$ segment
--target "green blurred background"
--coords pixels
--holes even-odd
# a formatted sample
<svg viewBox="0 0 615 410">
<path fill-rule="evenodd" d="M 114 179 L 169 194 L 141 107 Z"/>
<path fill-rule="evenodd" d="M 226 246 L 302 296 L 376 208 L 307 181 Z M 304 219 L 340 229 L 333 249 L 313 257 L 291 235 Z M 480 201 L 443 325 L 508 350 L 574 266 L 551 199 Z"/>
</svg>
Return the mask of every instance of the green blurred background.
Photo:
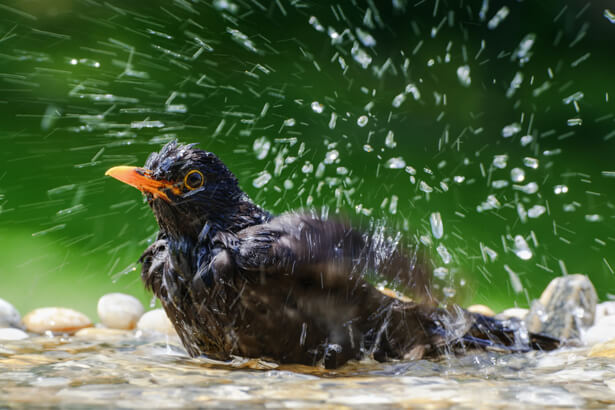
<svg viewBox="0 0 615 410">
<path fill-rule="evenodd" d="M 171 139 L 197 143 L 220 156 L 239 177 L 242 186 L 255 201 L 274 212 L 311 207 L 353 216 L 357 224 L 384 223 L 390 232 L 424 244 L 433 257 L 433 267 L 447 268 L 438 285 L 456 289 L 460 303 L 485 303 L 497 310 L 512 305 L 526 306 L 554 276 L 576 272 L 589 274 L 603 300 L 615 293 L 613 275 L 615 264 L 615 128 L 613 110 L 613 17 L 603 2 L 559 1 L 528 2 L 402 1 L 171 1 L 4 1 L 0 5 L 0 257 L 0 296 L 15 304 L 23 314 L 38 306 L 60 305 L 76 308 L 94 317 L 98 297 L 111 291 L 135 294 L 146 304 L 152 303 L 140 282 L 136 261 L 157 230 L 153 218 L 137 191 L 102 175 L 109 166 L 143 163 L 149 153 Z M 442 238 L 432 232 L 430 215 L 440 214 L 444 228 Z M 514 182 L 510 174 L 515 167 L 524 171 L 524 181 Z M 532 256 L 517 257 L 522 237 Z M 480 207 L 491 196 L 492 209 Z"/>
</svg>

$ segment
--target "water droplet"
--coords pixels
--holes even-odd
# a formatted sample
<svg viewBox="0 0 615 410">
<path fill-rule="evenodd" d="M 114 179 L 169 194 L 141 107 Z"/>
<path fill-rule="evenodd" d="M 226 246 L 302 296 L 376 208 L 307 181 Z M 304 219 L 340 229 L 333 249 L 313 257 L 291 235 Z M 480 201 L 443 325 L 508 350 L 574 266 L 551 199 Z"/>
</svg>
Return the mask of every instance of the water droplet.
<svg viewBox="0 0 615 410">
<path fill-rule="evenodd" d="M 534 205 L 529 209 L 527 213 L 529 218 L 537 218 L 546 212 L 546 207 L 545 207 L 541 205 Z"/>
<path fill-rule="evenodd" d="M 509 265 L 504 265 L 504 269 L 506 270 L 509 275 L 510 282 L 512 287 L 515 292 L 515 293 L 519 293 L 523 291 L 523 286 L 518 275 L 507 266 Z"/>
<path fill-rule="evenodd" d="M 392 194 L 389 207 L 389 211 L 391 214 L 395 214 L 397 213 L 398 197 L 399 196 L 393 195 Z"/>
<path fill-rule="evenodd" d="M 386 162 L 385 167 L 391 169 L 403 169 L 406 165 L 405 160 L 401 157 L 394 157 L 392 158 L 391 158 Z"/>
<path fill-rule="evenodd" d="M 315 176 L 317 178 L 321 178 L 324 174 L 325 170 L 325 166 L 322 162 L 320 163 L 319 163 L 316 169 Z"/>
<path fill-rule="evenodd" d="M 435 212 L 430 215 L 430 222 L 433 236 L 437 239 L 438 239 L 442 238 L 443 234 L 443 223 L 440 212 Z"/>
<path fill-rule="evenodd" d="M 477 212 L 481 212 L 493 209 L 498 209 L 501 207 L 501 203 L 498 200 L 496 196 L 492 194 L 488 196 L 486 200 L 479 205 L 477 207 Z"/>
<path fill-rule="evenodd" d="M 609 10 L 610 9 L 605 9 L 603 14 L 605 18 L 607 18 L 608 21 L 615 24 L 615 13 Z"/>
<path fill-rule="evenodd" d="M 524 159 L 523 157 L 523 162 L 524 166 L 529 167 L 527 168 L 537 169 L 539 165 L 539 160 L 535 158 L 529 157 L 525 157 Z"/>
<path fill-rule="evenodd" d="M 306 174 L 313 172 L 313 170 L 314 168 L 312 163 L 306 161 L 304 165 L 302 166 L 301 171 Z"/>
<path fill-rule="evenodd" d="M 405 94 L 401 93 L 394 97 L 394 98 L 392 102 L 392 106 L 396 108 L 400 107 L 403 102 L 404 102 L 406 98 Z"/>
<path fill-rule="evenodd" d="M 480 243 L 481 253 L 482 256 L 484 261 L 485 261 L 486 263 L 488 258 L 490 262 L 494 262 L 497 258 L 498 255 L 496 251 Z"/>
<path fill-rule="evenodd" d="M 319 101 L 315 101 L 311 103 L 311 107 L 314 112 L 319 114 L 323 112 L 324 110 L 324 105 L 318 102 Z"/>
<path fill-rule="evenodd" d="M 487 25 L 488 28 L 492 30 L 496 28 L 508 15 L 509 13 L 509 8 L 506 6 L 502 6 L 496 13 L 489 21 Z"/>
<path fill-rule="evenodd" d="M 516 207 L 518 216 L 519 216 L 521 223 L 526 223 L 527 221 L 527 212 L 525 208 L 522 203 L 518 202 Z"/>
<path fill-rule="evenodd" d="M 564 104 L 569 104 L 573 102 L 577 102 L 581 100 L 584 96 L 584 93 L 580 91 L 578 91 L 568 96 L 563 99 Z"/>
<path fill-rule="evenodd" d="M 521 131 L 521 125 L 518 123 L 514 123 L 507 125 L 502 129 L 501 134 L 504 138 L 512 137 L 514 135 Z"/>
<path fill-rule="evenodd" d="M 582 125 L 582 121 L 583 122 L 581 118 L 571 118 L 567 120 L 567 125 L 570 126 L 578 126 Z"/>
<path fill-rule="evenodd" d="M 526 60 L 531 49 L 535 42 L 536 36 L 534 33 L 529 33 L 522 39 L 520 43 L 516 52 L 517 58 L 520 60 Z"/>
<path fill-rule="evenodd" d="M 416 85 L 413 83 L 408 83 L 405 89 L 405 93 L 408 94 L 412 94 L 414 100 L 419 100 L 421 96 L 420 92 Z"/>
<path fill-rule="evenodd" d="M 591 222 L 599 222 L 603 220 L 603 218 L 601 215 L 597 214 L 586 214 L 585 217 L 586 221 Z"/>
<path fill-rule="evenodd" d="M 356 41 L 351 49 L 351 54 L 354 60 L 360 64 L 363 69 L 365 69 L 370 65 L 372 61 L 372 57 L 368 54 L 361 48 Z"/>
<path fill-rule="evenodd" d="M 493 162 L 493 166 L 500 169 L 506 168 L 507 165 L 508 155 L 504 154 L 505 155 L 498 155 L 494 156 Z"/>
<path fill-rule="evenodd" d="M 443 267 L 438 267 L 433 270 L 433 272 L 434 276 L 439 279 L 441 280 L 445 280 L 448 276 L 449 275 L 449 271 L 447 268 Z"/>
<path fill-rule="evenodd" d="M 376 45 L 376 41 L 373 36 L 369 33 L 360 29 L 361 28 L 357 28 L 356 31 L 357 36 L 361 42 L 365 47 L 372 47 Z"/>
<path fill-rule="evenodd" d="M 471 86 L 470 68 L 467 64 L 462 66 L 458 67 L 457 72 L 458 79 L 462 86 L 467 87 Z"/>
<path fill-rule="evenodd" d="M 261 171 L 258 175 L 258 177 L 254 179 L 252 183 L 255 188 L 260 188 L 264 186 L 270 181 L 272 177 L 270 173 L 266 171 Z"/>
<path fill-rule="evenodd" d="M 452 257 L 448 250 L 443 244 L 439 244 L 437 248 L 436 249 L 444 264 L 448 264 L 452 261 Z"/>
<path fill-rule="evenodd" d="M 522 136 L 520 140 L 521 145 L 524 147 L 528 145 L 533 141 L 533 137 L 530 135 L 524 135 L 526 136 Z"/>
<path fill-rule="evenodd" d="M 288 190 L 292 189 L 294 187 L 294 183 L 289 179 L 286 179 L 283 184 L 285 189 Z"/>
<path fill-rule="evenodd" d="M 565 185 L 555 185 L 554 188 L 554 192 L 556 195 L 565 194 L 568 192 L 568 187 Z"/>
<path fill-rule="evenodd" d="M 458 184 L 460 184 L 464 182 L 465 180 L 465 176 L 457 175 L 453 177 L 454 182 Z"/>
<path fill-rule="evenodd" d="M 388 148 L 395 148 L 397 144 L 396 143 L 394 139 L 394 135 L 393 131 L 389 130 L 385 138 L 385 146 Z"/>
<path fill-rule="evenodd" d="M 537 192 L 539 188 L 538 184 L 534 182 L 531 182 L 525 185 L 512 185 L 513 189 L 523 192 L 527 194 L 533 194 Z"/>
<path fill-rule="evenodd" d="M 271 142 L 265 137 L 264 136 L 254 140 L 253 145 L 253 150 L 256 155 L 257 159 L 261 160 L 265 158 L 268 154 L 271 146 Z"/>
<path fill-rule="evenodd" d="M 296 120 L 293 118 L 289 118 L 284 121 L 284 126 L 288 127 L 292 127 L 296 124 Z"/>
<path fill-rule="evenodd" d="M 309 19 L 309 24 L 313 26 L 315 30 L 319 31 L 320 32 L 324 32 L 325 30 L 325 28 L 323 27 L 315 16 L 311 16 Z"/>
<path fill-rule="evenodd" d="M 367 152 L 371 152 L 373 151 L 373 147 L 371 145 L 367 144 L 366 143 L 363 147 L 363 150 Z"/>
<path fill-rule="evenodd" d="M 419 185 L 419 189 L 424 192 L 426 193 L 430 193 L 433 192 L 433 188 L 424 181 L 421 181 Z"/>
<path fill-rule="evenodd" d="M 523 169 L 515 167 L 511 171 L 511 180 L 516 183 L 519 183 L 524 181 L 525 177 L 525 172 Z"/>
<path fill-rule="evenodd" d="M 336 161 L 339 157 L 339 152 L 336 150 L 332 150 L 326 153 L 324 163 L 327 164 L 331 164 Z"/>
<path fill-rule="evenodd" d="M 532 258 L 533 254 L 528 245 L 525 239 L 520 235 L 516 235 L 514 238 L 514 252 L 516 256 L 523 260 L 528 260 Z"/>
<path fill-rule="evenodd" d="M 405 172 L 406 172 L 411 175 L 416 175 L 416 169 L 413 167 L 408 165 L 408 166 L 405 167 Z"/>
<path fill-rule="evenodd" d="M 334 112 L 332 112 L 331 115 L 330 120 L 328 125 L 330 129 L 334 129 L 336 125 L 337 114 Z"/>
<path fill-rule="evenodd" d="M 336 171 L 338 175 L 347 175 L 349 171 L 348 170 L 346 167 L 337 167 Z"/>
<path fill-rule="evenodd" d="M 368 117 L 365 115 L 361 115 L 357 120 L 357 125 L 361 127 L 364 127 L 368 122 Z"/>
<path fill-rule="evenodd" d="M 505 187 L 509 184 L 507 180 L 493 180 L 491 186 L 495 189 L 500 189 Z"/>
<path fill-rule="evenodd" d="M 441 290 L 443 291 L 443 295 L 447 298 L 452 298 L 455 296 L 456 292 L 456 291 L 454 288 L 450 287 L 445 287 Z"/>
</svg>

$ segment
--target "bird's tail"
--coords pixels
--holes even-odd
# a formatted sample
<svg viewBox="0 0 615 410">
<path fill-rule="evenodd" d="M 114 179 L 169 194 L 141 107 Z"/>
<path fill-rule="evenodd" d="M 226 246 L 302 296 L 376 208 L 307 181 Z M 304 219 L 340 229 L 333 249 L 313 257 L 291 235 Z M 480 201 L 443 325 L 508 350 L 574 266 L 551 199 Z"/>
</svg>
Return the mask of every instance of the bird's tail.
<svg viewBox="0 0 615 410">
<path fill-rule="evenodd" d="M 540 350 L 549 351 L 560 347 L 560 341 L 547 335 L 528 332 L 523 322 L 516 318 L 502 320 L 474 313 L 469 312 L 456 306 L 452 309 L 438 311 L 435 327 L 432 331 L 440 340 L 440 349 L 456 351 L 462 351 L 475 348 L 514 353 L 527 352 L 531 350 Z"/>
<path fill-rule="evenodd" d="M 514 318 L 502 320 L 473 313 L 468 316 L 472 323 L 469 330 L 456 342 L 465 347 L 472 347 L 483 348 L 508 352 L 526 352 L 532 350 L 541 350 L 548 351 L 556 349 L 560 346 L 560 341 L 547 335 L 528 332 L 521 320 Z"/>
</svg>

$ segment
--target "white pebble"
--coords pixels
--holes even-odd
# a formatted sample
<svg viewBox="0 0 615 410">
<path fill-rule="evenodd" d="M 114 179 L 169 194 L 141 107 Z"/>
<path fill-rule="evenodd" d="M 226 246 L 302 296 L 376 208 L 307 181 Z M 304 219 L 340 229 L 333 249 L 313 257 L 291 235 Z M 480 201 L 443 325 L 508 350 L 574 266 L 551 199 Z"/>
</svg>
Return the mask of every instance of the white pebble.
<svg viewBox="0 0 615 410">
<path fill-rule="evenodd" d="M 523 320 L 527 314 L 528 314 L 529 310 L 524 308 L 508 308 L 501 312 L 496 316 L 496 318 L 501 319 L 506 319 L 515 318 Z"/>
<path fill-rule="evenodd" d="M 472 313 L 480 314 L 485 316 L 492 317 L 495 315 L 495 314 L 492 309 L 485 305 L 480 304 L 476 304 L 474 305 L 468 306 L 466 310 Z"/>
<path fill-rule="evenodd" d="M 21 318 L 19 313 L 13 305 L 3 299 L 0 298 L 0 327 L 12 327 L 16 328 L 20 327 Z"/>
<path fill-rule="evenodd" d="M 582 339 L 584 343 L 591 346 L 600 343 L 609 342 L 607 341 L 615 340 L 615 315 L 610 315 L 608 316 L 604 316 L 593 325 L 586 330 L 582 332 Z"/>
<path fill-rule="evenodd" d="M 62 333 L 72 333 L 80 329 L 92 326 L 91 320 L 84 314 L 68 308 L 49 307 L 36 309 L 25 316 L 23 321 L 28 331 L 36 333 L 43 333 L 47 331 Z"/>
<path fill-rule="evenodd" d="M 140 301 L 134 297 L 130 295 L 119 293 L 111 293 L 101 297 L 98 302 L 97 309 L 98 315 L 103 325 L 109 328 L 116 329 L 134 329 L 137 323 L 143 314 L 144 309 Z"/>
<path fill-rule="evenodd" d="M 171 322 L 163 309 L 155 309 L 145 313 L 137 323 L 137 329 L 144 331 L 151 332 L 155 332 L 168 335 L 176 335 L 176 332 Z"/>
<path fill-rule="evenodd" d="M 131 337 L 133 333 L 125 330 L 105 328 L 93 327 L 89 327 L 80 330 L 76 332 L 74 336 L 80 338 L 91 340 L 102 340 L 106 341 L 119 340 L 125 338 Z"/>
<path fill-rule="evenodd" d="M 613 301 L 606 301 L 608 302 L 603 302 L 598 304 L 596 307 L 596 314 L 595 318 L 596 322 L 598 322 L 603 318 L 607 316 L 610 316 L 615 315 L 615 302 Z"/>
<path fill-rule="evenodd" d="M 29 336 L 27 333 L 19 329 L 13 328 L 0 328 L 0 340 L 6 341 L 9 340 L 20 340 L 28 338 Z"/>
</svg>

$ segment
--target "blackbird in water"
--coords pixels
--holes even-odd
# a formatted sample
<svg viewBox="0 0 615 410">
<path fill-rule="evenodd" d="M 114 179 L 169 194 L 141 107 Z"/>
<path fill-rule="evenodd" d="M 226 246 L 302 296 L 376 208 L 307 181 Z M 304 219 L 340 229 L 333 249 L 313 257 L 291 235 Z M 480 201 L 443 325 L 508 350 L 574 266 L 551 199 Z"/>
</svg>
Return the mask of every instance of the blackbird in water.
<svg viewBox="0 0 615 410">
<path fill-rule="evenodd" d="M 402 245 L 375 230 L 370 234 L 354 229 L 342 218 L 325 218 L 309 212 L 287 213 L 276 217 L 254 204 L 240 188 L 236 177 L 215 154 L 190 146 L 172 141 L 149 156 L 143 168 L 122 166 L 109 169 L 106 174 L 143 191 L 160 227 L 156 240 L 141 255 L 143 282 L 159 299 L 189 354 L 223 360 L 236 356 L 335 368 L 350 360 L 369 356 L 380 361 L 391 359 L 416 359 L 469 348 L 492 348 L 506 351 L 549 350 L 557 347 L 558 341 L 542 335 L 528 334 L 517 320 L 500 321 L 468 312 L 456 306 L 444 308 L 432 297 L 430 287 L 431 272 L 424 256 L 411 247 Z M 413 295 L 413 299 L 395 297 L 378 289 L 369 278 L 379 277 L 395 288 Z"/>
</svg>

